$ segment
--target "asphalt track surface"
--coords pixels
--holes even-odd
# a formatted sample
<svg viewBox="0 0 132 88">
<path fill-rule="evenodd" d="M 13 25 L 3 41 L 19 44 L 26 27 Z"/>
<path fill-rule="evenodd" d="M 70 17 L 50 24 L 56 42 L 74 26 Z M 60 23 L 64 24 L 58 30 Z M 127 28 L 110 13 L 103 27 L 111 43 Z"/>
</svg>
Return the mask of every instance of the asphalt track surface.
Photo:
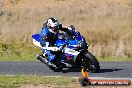
<svg viewBox="0 0 132 88">
<path fill-rule="evenodd" d="M 65 72 L 66 73 L 62 72 L 54 72 L 47 67 L 47 66 L 42 63 L 38 61 L 39 62 L 0 62 L 0 75 L 32 75 L 49 76 L 64 76 L 77 77 L 81 77 L 81 69 L 76 68 L 72 68 Z M 113 78 L 132 78 L 132 62 L 100 62 L 100 68 L 101 68 L 99 72 L 97 73 L 89 73 L 89 76 L 92 77 L 96 77 Z"/>
</svg>

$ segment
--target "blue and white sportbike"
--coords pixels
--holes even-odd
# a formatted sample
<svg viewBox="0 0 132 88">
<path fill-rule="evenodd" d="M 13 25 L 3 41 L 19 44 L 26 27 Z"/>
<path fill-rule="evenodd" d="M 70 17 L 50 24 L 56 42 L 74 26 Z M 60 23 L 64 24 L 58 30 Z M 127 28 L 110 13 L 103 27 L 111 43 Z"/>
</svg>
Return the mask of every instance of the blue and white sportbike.
<svg viewBox="0 0 132 88">
<path fill-rule="evenodd" d="M 51 70 L 56 71 L 62 71 L 63 68 L 80 67 L 78 68 L 83 67 L 84 67 L 84 69 L 90 72 L 98 72 L 100 68 L 99 63 L 95 57 L 95 56 L 92 55 L 88 50 L 88 46 L 89 46 L 85 39 L 79 32 L 75 31 L 75 29 L 73 29 L 73 34 L 72 36 L 67 34 L 68 33 L 60 33 L 58 34 L 58 38 L 55 45 L 57 47 L 42 47 L 40 44 L 40 34 L 36 34 L 32 35 L 33 43 L 43 49 L 46 49 L 51 51 L 52 53 L 53 54 L 57 56 L 57 57 L 54 62 L 49 62 L 47 57 L 46 55 L 44 56 L 43 54 L 39 54 L 37 55 L 37 59 L 46 64 Z"/>
</svg>

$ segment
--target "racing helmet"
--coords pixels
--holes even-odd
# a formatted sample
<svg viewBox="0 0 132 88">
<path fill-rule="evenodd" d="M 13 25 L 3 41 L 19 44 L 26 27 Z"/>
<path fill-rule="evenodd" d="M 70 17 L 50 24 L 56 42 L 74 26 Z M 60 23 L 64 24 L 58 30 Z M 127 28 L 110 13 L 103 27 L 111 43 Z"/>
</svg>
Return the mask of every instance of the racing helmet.
<svg viewBox="0 0 132 88">
<path fill-rule="evenodd" d="M 49 31 L 55 34 L 57 33 L 59 28 L 59 24 L 58 20 L 54 19 L 56 18 L 50 17 L 52 18 L 47 19 L 47 27 Z"/>
</svg>

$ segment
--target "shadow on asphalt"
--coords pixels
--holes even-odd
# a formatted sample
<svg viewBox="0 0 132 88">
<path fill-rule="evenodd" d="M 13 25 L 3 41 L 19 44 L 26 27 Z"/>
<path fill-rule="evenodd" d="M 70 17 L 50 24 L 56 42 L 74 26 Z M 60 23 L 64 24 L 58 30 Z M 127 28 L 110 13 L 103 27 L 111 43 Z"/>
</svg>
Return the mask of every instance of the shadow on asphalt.
<svg viewBox="0 0 132 88">
<path fill-rule="evenodd" d="M 81 72 L 81 68 L 69 68 L 66 70 L 61 71 L 64 73 L 73 72 Z"/>
<path fill-rule="evenodd" d="M 100 69 L 98 73 L 102 73 L 111 72 L 123 70 L 124 69 L 113 68 L 115 69 Z"/>
<path fill-rule="evenodd" d="M 100 69 L 99 72 L 96 73 L 104 73 L 117 71 L 124 70 L 122 69 L 115 68 L 113 69 Z M 73 72 L 81 72 L 81 68 L 70 68 L 67 70 L 63 70 L 64 73 Z"/>
</svg>

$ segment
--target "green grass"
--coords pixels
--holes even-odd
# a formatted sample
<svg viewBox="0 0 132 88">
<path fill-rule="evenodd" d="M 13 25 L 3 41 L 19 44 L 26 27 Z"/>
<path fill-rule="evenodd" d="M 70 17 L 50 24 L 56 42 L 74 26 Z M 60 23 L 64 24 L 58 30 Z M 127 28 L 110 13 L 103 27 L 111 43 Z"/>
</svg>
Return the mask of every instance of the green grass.
<svg viewBox="0 0 132 88">
<path fill-rule="evenodd" d="M 32 85 L 32 88 L 85 88 L 83 87 L 79 84 L 79 83 L 78 79 L 69 77 L 53 77 L 37 76 L 2 76 L 1 74 L 0 79 L 0 88 L 20 88 L 18 87 L 23 88 L 24 88 L 26 87 L 24 86 L 29 86 L 27 87 L 26 88 L 30 88 Z M 96 86 L 98 88 L 110 88 L 110 86 Z M 131 88 L 132 86 L 126 86 L 122 87 L 121 85 L 121 88 L 127 88 L 125 87 Z M 94 88 L 94 85 L 93 87 L 91 86 L 86 87 L 89 88 Z M 117 88 L 117 86 L 111 86 L 113 88 Z"/>
<path fill-rule="evenodd" d="M 36 59 L 35 55 L 30 55 L 28 56 L 21 56 L 23 57 L 17 56 L 0 56 L 0 61 L 36 61 Z"/>
<path fill-rule="evenodd" d="M 41 53 L 42 52 L 40 48 L 36 47 L 32 44 L 30 45 L 31 44 L 17 43 L 10 44 L 6 43 L 2 43 L 1 45 L 0 43 L 0 61 L 35 61 L 36 59 L 36 55 L 37 53 Z"/>
<path fill-rule="evenodd" d="M 29 55 L 25 56 L 0 56 L 0 61 L 37 61 L 36 56 L 34 55 Z M 105 62 L 114 61 L 132 61 L 132 57 L 96 57 L 98 61 L 107 61 Z"/>
<path fill-rule="evenodd" d="M 12 44 L 8 43 L 10 44 L 6 43 L 0 43 L 0 61 L 37 61 L 36 58 L 36 54 L 40 53 L 42 52 L 40 48 L 36 46 L 31 43 L 26 43 L 28 44 L 22 43 L 14 43 Z M 104 56 L 106 57 L 100 57 L 96 55 L 95 55 L 99 61 L 132 61 L 132 57 L 124 57 L 126 58 L 122 57 L 115 57 L 109 56 L 111 57 Z"/>
<path fill-rule="evenodd" d="M 74 78 L 62 77 L 51 77 L 37 76 L 0 76 L 0 88 L 15 88 L 19 87 L 23 85 L 28 85 L 32 84 L 32 85 L 36 86 L 40 84 L 45 85 L 49 84 L 54 85 L 59 87 L 62 86 L 67 86 L 67 87 L 72 84 L 75 84 L 79 81 Z"/>
<path fill-rule="evenodd" d="M 105 62 L 114 61 L 132 61 L 132 57 L 128 58 L 130 57 L 98 57 L 97 59 L 100 61 L 107 61 Z"/>
<path fill-rule="evenodd" d="M 29 86 L 25 88 L 36 88 L 36 87 L 39 88 L 83 88 L 85 87 L 82 87 L 79 83 L 78 79 L 77 78 L 65 77 L 54 77 L 38 76 L 34 76 L 30 75 L 26 76 L 9 76 L 1 75 L 0 78 L 0 88 L 24 88 L 26 87 L 24 86 Z M 103 85 L 105 86 L 95 86 L 98 88 L 118 88 L 115 86 L 107 86 Z M 129 86 L 121 87 L 124 88 L 130 88 L 132 87 L 131 85 Z M 94 88 L 94 85 L 93 87 L 91 86 L 87 86 L 86 88 Z"/>
</svg>

